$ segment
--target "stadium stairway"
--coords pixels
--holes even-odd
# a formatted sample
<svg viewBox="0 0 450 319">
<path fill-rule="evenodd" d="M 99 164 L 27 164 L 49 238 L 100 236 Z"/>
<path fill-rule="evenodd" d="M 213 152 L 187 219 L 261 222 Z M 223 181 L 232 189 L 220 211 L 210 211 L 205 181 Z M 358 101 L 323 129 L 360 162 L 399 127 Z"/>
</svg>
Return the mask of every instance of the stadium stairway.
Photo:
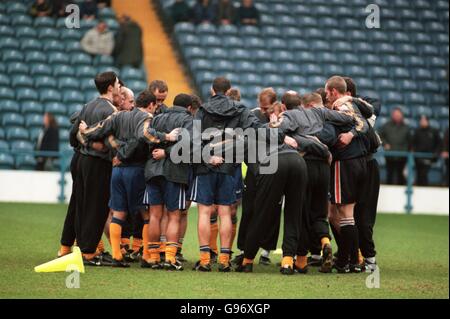
<svg viewBox="0 0 450 319">
<path fill-rule="evenodd" d="M 119 0 L 113 0 L 112 5 L 118 16 L 126 14 L 134 19 L 141 27 L 143 31 L 144 60 L 149 82 L 158 78 L 164 80 L 169 84 L 169 94 L 167 100 L 167 104 L 171 104 L 176 94 L 182 92 L 191 94 L 192 90 L 189 84 L 189 80 L 184 73 L 182 66 L 178 61 L 171 44 L 170 38 L 165 32 L 157 11 L 149 0 L 135 0 L 131 1 Z"/>
</svg>

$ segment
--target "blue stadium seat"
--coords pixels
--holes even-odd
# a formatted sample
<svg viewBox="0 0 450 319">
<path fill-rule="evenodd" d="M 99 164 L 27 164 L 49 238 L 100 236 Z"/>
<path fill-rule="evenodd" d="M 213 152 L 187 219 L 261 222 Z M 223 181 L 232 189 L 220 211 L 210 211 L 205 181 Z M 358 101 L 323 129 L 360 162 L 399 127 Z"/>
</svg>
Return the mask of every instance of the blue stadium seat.
<svg viewBox="0 0 450 319">
<path fill-rule="evenodd" d="M 307 38 L 311 40 L 318 39 L 322 40 L 326 39 L 326 37 L 323 31 L 318 28 L 310 28 L 312 27 L 303 29 L 303 33 L 305 36 Z"/>
<path fill-rule="evenodd" d="M 278 72 L 278 65 L 272 62 L 266 61 L 264 62 L 260 62 L 259 65 L 258 70 L 259 70 L 261 74 L 265 74 L 276 73 Z"/>
<path fill-rule="evenodd" d="M 69 58 L 66 53 L 60 52 L 52 52 L 48 54 L 48 63 L 52 65 L 59 64 L 64 64 L 68 62 Z"/>
<path fill-rule="evenodd" d="M 290 62 L 294 62 L 296 60 L 293 53 L 288 51 L 282 50 L 284 51 L 278 50 L 276 51 L 275 51 L 273 55 L 273 59 L 282 63 Z"/>
<path fill-rule="evenodd" d="M 194 46 L 192 47 L 186 47 L 184 50 L 184 54 L 188 59 L 199 58 L 205 58 L 207 52 L 201 47 Z"/>
<path fill-rule="evenodd" d="M 427 60 L 429 67 L 436 68 L 445 68 L 447 65 L 447 61 L 443 58 L 435 56 L 433 57 L 431 57 L 428 59 Z"/>
<path fill-rule="evenodd" d="M 42 131 L 42 127 L 33 127 L 28 129 L 29 133 L 29 140 L 34 143 L 36 143 Z"/>
<path fill-rule="evenodd" d="M 229 51 L 229 57 L 233 60 L 256 60 L 256 58 L 250 54 L 247 50 L 243 49 L 234 49 Z M 267 59 L 270 60 L 270 59 L 271 58 Z"/>
<path fill-rule="evenodd" d="M 5 38 L 0 38 L 0 46 L 3 50 L 6 49 L 18 50 L 20 48 L 20 44 L 18 40 L 12 37 L 3 37 Z"/>
<path fill-rule="evenodd" d="M 422 45 L 419 47 L 420 49 L 421 54 L 428 56 L 438 56 L 440 53 L 439 49 L 435 46 L 427 44 L 428 45 Z"/>
<path fill-rule="evenodd" d="M 286 46 L 286 41 L 285 41 L 281 39 L 272 39 L 271 41 L 267 41 L 266 43 L 269 50 L 284 50 Z"/>
<path fill-rule="evenodd" d="M 301 69 L 298 64 L 286 62 L 281 64 L 281 72 L 282 74 L 291 75 L 299 74 L 301 71 Z"/>
<path fill-rule="evenodd" d="M 0 73 L 0 86 L 6 87 L 10 85 L 11 81 L 10 82 L 10 77 L 5 74 Z"/>
<path fill-rule="evenodd" d="M 33 88 L 34 86 L 34 81 L 32 77 L 25 75 L 21 74 L 23 75 L 18 75 L 12 76 L 12 80 L 11 83 L 14 88 Z"/>
<path fill-rule="evenodd" d="M 241 75 L 241 83 L 245 85 L 257 85 L 261 83 L 262 81 L 260 74 L 247 72 Z"/>
<path fill-rule="evenodd" d="M 15 94 L 14 90 L 8 87 L 0 87 L 0 100 L 8 100 L 6 99 L 13 100 L 15 98 Z"/>
<path fill-rule="evenodd" d="M 46 102 L 54 102 L 61 101 L 62 95 L 61 97 L 61 93 L 57 90 L 53 89 L 41 89 L 39 93 L 40 97 L 40 101 L 45 103 Z"/>
<path fill-rule="evenodd" d="M 399 54 L 409 55 L 413 55 L 418 53 L 417 47 L 408 43 L 400 43 L 397 45 L 397 49 L 399 52 Z"/>
<path fill-rule="evenodd" d="M 64 90 L 68 89 L 72 89 L 76 90 L 80 89 L 80 84 L 78 79 L 73 77 L 62 77 L 58 79 L 58 88 Z"/>
<path fill-rule="evenodd" d="M 44 75 L 39 76 L 35 77 L 34 81 L 34 85 L 36 89 L 53 89 L 57 87 L 57 83 L 55 78 L 53 77 L 48 76 Z"/>
<path fill-rule="evenodd" d="M 86 78 L 79 78 L 78 83 L 81 90 L 82 91 L 89 90 L 93 88 L 95 88 L 95 83 L 94 78 L 88 77 L 84 77 Z M 71 90 L 70 88 L 69 90 Z"/>
<path fill-rule="evenodd" d="M 262 38 L 256 37 L 245 37 L 247 38 L 242 38 L 244 39 L 245 47 L 248 48 L 258 49 L 262 49 L 266 48 L 266 43 Z"/>
<path fill-rule="evenodd" d="M 292 39 L 301 38 L 302 33 L 300 29 L 295 27 L 284 27 L 281 32 L 281 34 L 284 38 L 288 39 Z M 266 30 L 262 32 L 265 37 L 279 38 L 280 34 L 280 30 L 277 28 L 273 28 L 277 32 L 274 34 L 269 34 L 263 33 L 265 32 L 269 32 Z M 269 30 L 270 33 L 272 29 Z"/>
<path fill-rule="evenodd" d="M 201 44 L 200 38 L 198 36 L 189 34 L 187 35 L 178 37 L 178 40 L 183 46 L 190 45 L 200 46 Z"/>
<path fill-rule="evenodd" d="M 10 50 L 4 50 L 2 55 L 2 59 L 4 63 L 17 62 L 22 62 L 24 59 L 24 54 L 20 51 L 12 49 L 8 49 Z"/>
<path fill-rule="evenodd" d="M 276 3 L 272 5 L 271 5 L 270 9 L 272 14 L 279 15 L 289 15 L 290 13 L 290 7 L 287 5 L 283 3 Z"/>
<path fill-rule="evenodd" d="M 262 62 L 267 61 L 271 62 L 273 60 L 272 53 L 271 51 L 265 50 L 257 50 L 252 52 L 252 56 L 254 60 Z M 249 51 L 247 50 L 246 50 L 247 52 Z"/>
<path fill-rule="evenodd" d="M 28 140 L 29 136 L 29 135 L 28 131 L 21 126 L 19 127 L 15 127 L 7 128 L 6 131 L 6 136 L 7 140 L 11 141 L 20 140 Z"/>
<path fill-rule="evenodd" d="M 90 78 L 94 78 L 97 73 L 97 69 L 96 71 L 93 67 L 87 66 L 78 66 L 77 68 L 76 66 L 75 72 L 76 76 L 81 78 L 85 78 L 89 77 Z M 100 67 L 98 70 L 98 72 L 102 72 L 102 69 L 106 69 L 104 68 Z M 105 68 L 109 70 L 112 68 Z M 117 74 L 120 72 L 116 72 Z"/>
<path fill-rule="evenodd" d="M 73 53 L 70 58 L 70 61 L 72 65 L 92 65 L 92 59 L 90 55 L 85 53 Z"/>
<path fill-rule="evenodd" d="M 308 6 L 304 4 L 300 4 L 294 3 L 291 7 L 291 13 L 297 16 L 302 16 L 307 15 L 311 13 L 311 8 Z"/>
<path fill-rule="evenodd" d="M 45 112 L 47 112 L 51 113 L 55 115 L 66 115 L 67 111 L 66 106 L 58 101 L 62 100 L 61 99 L 45 103 Z"/>
<path fill-rule="evenodd" d="M 15 14 L 11 16 L 11 25 L 16 26 L 32 26 L 33 19 L 28 15 L 26 14 Z"/>
<path fill-rule="evenodd" d="M 14 37 L 15 35 L 14 29 L 7 25 L 0 25 L 0 36 L 3 37 Z"/>
<path fill-rule="evenodd" d="M 57 77 L 70 76 L 74 76 L 75 74 L 74 68 L 72 66 L 64 64 L 58 64 L 53 66 L 53 75 Z"/>
<path fill-rule="evenodd" d="M 43 40 L 43 47 L 46 52 L 64 52 L 65 50 L 65 48 L 64 43 L 59 40 L 53 39 L 47 39 Z"/>
<path fill-rule="evenodd" d="M 84 19 L 80 20 L 80 30 L 84 33 L 85 33 L 89 30 L 95 27 L 98 23 L 98 21 L 94 19 L 95 20 L 91 20 Z M 106 20 L 103 22 L 108 23 Z"/>
<path fill-rule="evenodd" d="M 0 169 L 13 169 L 14 167 L 14 157 L 9 154 L 3 153 L 0 152 Z"/>
<path fill-rule="evenodd" d="M 244 42 L 240 37 L 234 36 L 228 36 L 223 39 L 223 41 L 224 47 L 229 48 L 240 48 L 244 47 Z"/>
<path fill-rule="evenodd" d="M 309 27 L 315 27 L 318 25 L 318 21 L 315 17 L 309 16 L 304 16 L 300 18 L 298 22 L 298 26 L 300 26 L 300 30 L 301 29 Z"/>
<path fill-rule="evenodd" d="M 345 53 L 345 52 L 339 54 L 339 61 L 342 63 L 346 64 L 357 63 L 358 59 L 358 55 L 354 53 Z"/>
<path fill-rule="evenodd" d="M 37 114 L 42 115 L 42 114 L 44 110 L 42 103 L 37 101 L 31 101 L 33 100 L 29 101 L 25 101 L 25 102 L 21 104 L 21 110 L 22 114 Z"/>
<path fill-rule="evenodd" d="M 326 72 L 328 72 L 327 78 L 337 74 L 344 74 L 344 67 L 340 64 L 324 64 L 324 66 L 323 67 Z"/>
<path fill-rule="evenodd" d="M 420 56 L 416 56 L 412 55 L 413 56 L 408 56 L 404 58 L 406 63 L 405 64 L 406 66 L 413 67 L 425 67 L 426 65 L 425 59 L 424 58 Z"/>
<path fill-rule="evenodd" d="M 223 76 L 229 79 L 233 85 L 240 86 L 241 82 L 241 77 L 238 73 L 234 72 L 227 72 L 223 73 Z"/>
<path fill-rule="evenodd" d="M 389 43 L 380 43 L 377 47 L 379 53 L 384 55 L 389 54 L 394 54 L 397 52 L 394 46 L 395 45 L 393 45 Z"/>
<path fill-rule="evenodd" d="M 243 73 L 247 72 L 253 72 L 255 71 L 257 67 L 255 64 L 255 63 L 248 61 L 237 61 L 236 60 L 235 65 L 236 70 L 240 70 L 238 71 Z"/>
<path fill-rule="evenodd" d="M 304 51 L 302 52 L 297 52 L 295 58 L 296 61 L 300 63 L 316 62 L 316 58 L 315 54 L 311 52 Z"/>
<path fill-rule="evenodd" d="M 305 65 L 301 65 L 302 70 L 302 74 L 304 73 L 310 75 L 319 75 L 323 74 L 323 70 L 320 65 L 314 64 L 303 64 Z"/>
<path fill-rule="evenodd" d="M 141 80 L 145 78 L 145 73 L 142 69 L 138 68 L 129 67 L 125 67 L 121 69 L 120 76 L 125 79 L 134 80 Z"/>
<path fill-rule="evenodd" d="M 0 152 L 5 152 L 9 150 L 9 144 L 5 141 L 1 139 L 0 140 Z"/>
<path fill-rule="evenodd" d="M 259 28 L 255 26 L 245 25 L 246 26 L 241 26 L 239 30 L 239 34 L 243 36 L 259 36 L 261 32 Z"/>
<path fill-rule="evenodd" d="M 15 165 L 16 169 L 23 170 L 34 170 L 36 166 L 36 160 L 33 155 L 29 154 L 25 154 L 23 155 L 17 155 L 15 161 Z"/>
<path fill-rule="evenodd" d="M 21 43 L 20 47 L 22 51 L 26 52 L 29 51 L 34 51 L 42 50 L 43 45 L 42 44 L 39 40 L 32 38 L 27 38 L 27 40 L 22 42 Z"/>
<path fill-rule="evenodd" d="M 27 13 L 28 9 L 26 5 L 23 3 L 19 2 L 15 1 L 17 2 L 9 2 L 7 6 L 6 7 L 6 13 L 10 15 L 17 14 L 23 14 Z"/>
<path fill-rule="evenodd" d="M 208 47 L 218 47 L 222 46 L 222 39 L 214 35 L 204 35 L 202 36 L 201 37 L 201 42 L 203 46 Z"/>
<path fill-rule="evenodd" d="M 413 70 L 413 77 L 417 80 L 432 80 L 433 78 L 431 71 L 427 69 L 423 68 L 417 68 Z"/>
<path fill-rule="evenodd" d="M 409 33 L 398 31 L 394 32 L 391 32 L 390 35 L 391 43 L 397 43 L 395 44 L 404 43 L 411 43 L 411 39 L 409 35 Z"/>
<path fill-rule="evenodd" d="M 55 27 L 55 19 L 54 19 L 50 17 L 37 17 L 34 19 L 33 26 L 36 28 L 44 28 L 48 27 L 51 28 Z"/>
<path fill-rule="evenodd" d="M 43 116 L 39 114 L 29 114 L 25 115 L 25 124 L 27 128 L 37 127 L 38 128 L 42 128 L 43 124 Z"/>
<path fill-rule="evenodd" d="M 414 92 L 410 92 L 406 94 L 405 95 L 405 101 L 407 104 L 408 105 L 417 105 L 421 106 L 426 105 L 427 102 L 423 94 L 418 93 Z"/>
<path fill-rule="evenodd" d="M 308 85 L 308 81 L 305 77 L 297 75 L 291 75 L 287 77 L 286 78 L 286 83 L 290 88 L 303 87 L 307 86 Z"/>
<path fill-rule="evenodd" d="M 228 51 L 226 49 L 220 48 L 212 48 L 208 50 L 208 57 L 210 60 L 227 59 L 228 55 Z"/>
<path fill-rule="evenodd" d="M 182 34 L 191 33 L 191 34 L 195 33 L 195 28 L 194 24 L 187 22 L 180 22 L 182 23 L 177 23 L 174 28 L 175 33 L 184 33 Z"/>
<path fill-rule="evenodd" d="M 403 96 L 396 91 L 384 91 L 386 92 L 381 92 L 383 105 L 384 104 L 388 104 L 395 105 L 402 104 L 404 101 Z"/>
<path fill-rule="evenodd" d="M 103 7 L 105 8 L 100 8 L 98 11 L 99 18 L 102 19 L 113 19 L 117 16 L 116 15 L 114 11 L 115 10 L 110 7 Z"/>
<path fill-rule="evenodd" d="M 18 113 L 4 113 L 1 119 L 2 127 L 6 128 L 11 127 L 23 126 L 25 122 L 25 121 L 22 115 Z"/>
<path fill-rule="evenodd" d="M 393 78 L 398 79 L 410 79 L 411 77 L 411 75 L 409 69 L 401 67 L 395 67 L 391 69 L 391 74 Z"/>
<path fill-rule="evenodd" d="M 209 71 L 213 70 L 213 66 L 208 59 L 195 59 L 191 61 L 190 65 L 193 71 L 197 72 L 203 70 L 209 70 Z"/>
<path fill-rule="evenodd" d="M 21 88 L 16 90 L 16 96 L 17 100 L 21 101 L 30 100 L 38 100 L 38 94 L 36 90 L 28 88 Z"/>
<path fill-rule="evenodd" d="M 309 44 L 307 41 L 300 39 L 293 39 L 289 41 L 288 42 L 287 44 L 289 49 L 293 51 L 300 50 L 308 50 L 309 48 Z"/>
<path fill-rule="evenodd" d="M 412 112 L 412 116 L 417 119 L 418 119 L 423 115 L 428 116 L 426 117 L 430 118 L 434 115 L 433 114 L 432 108 L 427 107 L 423 106 L 417 106 L 412 108 L 411 107 Z"/>
<path fill-rule="evenodd" d="M 296 26 L 297 24 L 297 20 L 294 18 L 290 16 L 284 15 L 286 16 L 282 16 L 278 17 L 277 18 L 275 22 L 281 26 Z"/>
<path fill-rule="evenodd" d="M 197 34 L 203 35 L 204 34 L 216 34 L 216 30 L 217 32 L 215 25 L 211 24 L 201 24 L 197 26 L 196 29 Z"/>
<path fill-rule="evenodd" d="M 220 60 L 222 61 L 216 61 L 218 62 L 213 65 L 215 71 L 222 72 L 232 72 L 235 70 L 235 66 L 233 62 L 225 60 Z"/>
<path fill-rule="evenodd" d="M 51 76 L 52 74 L 52 69 L 49 65 L 41 63 L 36 63 L 38 64 L 34 64 L 30 65 L 30 75 L 35 76 Z"/>
<path fill-rule="evenodd" d="M 323 52 L 317 52 L 316 55 L 316 59 L 321 63 L 332 63 L 336 61 L 336 55 L 330 52 L 326 52 L 327 51 Z"/>
<path fill-rule="evenodd" d="M 68 41 L 66 40 L 75 41 L 79 41 L 82 39 L 83 35 L 82 31 L 79 29 L 75 29 L 61 28 L 60 35 L 60 39 L 63 40 Z"/>
<path fill-rule="evenodd" d="M 63 95 L 62 101 L 65 103 L 82 103 L 86 102 L 84 96 L 82 92 L 78 91 L 69 90 L 64 92 Z"/>
<path fill-rule="evenodd" d="M 236 35 L 239 33 L 239 29 L 234 25 L 222 25 L 218 27 L 218 33 L 222 35 L 230 36 L 232 35 Z"/>
<path fill-rule="evenodd" d="M 1 26 L 5 26 L 10 24 L 10 18 L 6 15 L 0 12 L 0 28 L 1 30 Z M 1 32 L 0 34 L 1 36 Z"/>
<path fill-rule="evenodd" d="M 44 40 L 56 40 L 60 38 L 58 30 L 52 28 L 39 28 L 38 31 L 38 38 Z"/>
<path fill-rule="evenodd" d="M 404 59 L 397 55 L 393 55 L 393 54 L 391 55 L 387 55 L 383 56 L 383 65 L 388 67 L 397 66 L 403 66 L 404 64 Z"/>
<path fill-rule="evenodd" d="M 396 86 L 394 81 L 390 79 L 379 79 L 374 82 L 376 90 L 380 91 L 389 90 L 396 90 Z"/>
<path fill-rule="evenodd" d="M 198 71 L 200 72 L 196 72 L 196 78 L 198 83 L 201 84 L 208 83 L 210 84 L 216 77 L 215 73 L 207 71 Z"/>
<path fill-rule="evenodd" d="M 0 112 L 3 113 L 9 112 L 18 113 L 20 110 L 19 104 L 14 100 L 5 99 L 1 99 L 0 102 Z"/>
<path fill-rule="evenodd" d="M 63 115 L 55 115 L 55 118 L 57 122 L 59 127 L 67 129 L 71 128 L 71 124 L 70 121 L 67 116 Z"/>
<path fill-rule="evenodd" d="M 405 79 L 403 80 L 398 81 L 399 85 L 400 91 L 417 91 L 418 89 L 418 87 L 417 82 L 409 79 Z"/>
<path fill-rule="evenodd" d="M 96 56 L 94 60 L 94 64 L 98 66 L 109 66 L 114 64 L 114 59 L 112 56 L 102 55 L 98 55 L 100 56 Z"/>
<path fill-rule="evenodd" d="M 31 51 L 25 53 L 25 62 L 30 63 L 46 63 L 47 61 L 47 57 L 43 52 L 37 51 Z"/>
<path fill-rule="evenodd" d="M 284 79 L 282 76 L 274 74 L 270 74 L 268 75 L 263 77 L 263 85 L 269 87 L 278 86 L 282 86 L 285 84 Z"/>
<path fill-rule="evenodd" d="M 434 113 L 434 117 L 437 119 L 449 119 L 449 107 L 447 106 L 438 106 L 433 108 Z"/>
</svg>

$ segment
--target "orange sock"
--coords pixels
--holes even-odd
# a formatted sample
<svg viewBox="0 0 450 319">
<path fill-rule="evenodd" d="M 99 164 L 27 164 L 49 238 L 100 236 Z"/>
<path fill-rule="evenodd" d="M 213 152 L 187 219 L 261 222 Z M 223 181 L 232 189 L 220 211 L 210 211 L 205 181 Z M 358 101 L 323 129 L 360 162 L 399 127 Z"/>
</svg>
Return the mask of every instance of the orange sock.
<svg viewBox="0 0 450 319">
<path fill-rule="evenodd" d="M 245 258 L 243 260 L 243 265 L 252 264 L 253 264 L 253 259 L 249 259 Z"/>
<path fill-rule="evenodd" d="M 230 258 L 230 254 L 228 253 L 221 253 L 219 256 L 219 263 L 223 265 L 228 265 L 229 263 Z"/>
<path fill-rule="evenodd" d="M 148 247 L 149 260 L 145 260 L 152 263 L 156 263 L 160 262 L 160 247 L 161 243 L 159 242 L 149 242 Z"/>
<path fill-rule="evenodd" d="M 201 265 L 205 265 L 210 264 L 210 252 L 208 251 L 200 251 L 200 263 Z"/>
<path fill-rule="evenodd" d="M 171 263 L 175 263 L 176 261 L 175 257 L 177 252 L 178 246 L 179 245 L 175 242 L 167 242 L 166 246 L 165 255 L 165 260 Z"/>
<path fill-rule="evenodd" d="M 142 239 L 136 238 L 133 237 L 132 248 L 133 252 L 138 252 L 142 245 Z"/>
<path fill-rule="evenodd" d="M 58 253 L 58 257 L 61 257 L 71 253 L 71 248 L 72 247 L 68 246 L 61 245 L 59 250 Z"/>
<path fill-rule="evenodd" d="M 219 230 L 219 227 L 217 222 L 211 224 L 210 242 L 209 244 L 210 248 L 213 252 L 217 254 L 218 253 L 217 238 Z"/>
<path fill-rule="evenodd" d="M 142 233 L 142 240 L 143 250 L 143 254 L 142 258 L 145 260 L 149 260 L 150 259 L 150 255 L 148 251 L 149 240 L 148 239 L 149 235 L 148 234 L 148 223 L 146 223 L 144 222 Z"/>
<path fill-rule="evenodd" d="M 293 267 L 293 257 L 289 256 L 284 256 L 286 257 L 283 257 L 281 264 L 282 267 L 289 266 L 289 267 Z"/>
<path fill-rule="evenodd" d="M 297 258 L 295 264 L 296 268 L 300 269 L 304 269 L 307 265 L 307 256 L 297 256 Z"/>
<path fill-rule="evenodd" d="M 166 241 L 162 241 L 161 243 L 160 241 L 160 253 L 165 253 L 166 249 Z"/>
<path fill-rule="evenodd" d="M 360 249 L 358 249 L 358 264 L 361 265 L 364 263 L 364 258 L 362 254 Z"/>
<path fill-rule="evenodd" d="M 330 239 L 327 237 L 323 237 L 321 240 L 322 249 L 323 249 L 325 245 L 330 244 Z"/>
<path fill-rule="evenodd" d="M 112 222 L 110 225 L 110 234 L 113 258 L 117 260 L 122 260 L 123 256 L 122 257 L 121 246 L 121 238 L 122 226 L 116 223 Z"/>
</svg>

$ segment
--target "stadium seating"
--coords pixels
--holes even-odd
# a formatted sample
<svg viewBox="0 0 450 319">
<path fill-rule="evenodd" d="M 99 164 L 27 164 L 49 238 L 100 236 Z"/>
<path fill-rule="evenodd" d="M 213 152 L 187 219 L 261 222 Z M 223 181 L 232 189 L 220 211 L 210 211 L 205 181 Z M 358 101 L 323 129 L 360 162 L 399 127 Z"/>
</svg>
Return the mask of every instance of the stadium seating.
<svg viewBox="0 0 450 319">
<path fill-rule="evenodd" d="M 32 1 L 26 0 L 10 0 L 0 2 L 0 168 L 15 169 L 34 169 L 35 161 L 32 155 L 18 155 L 5 152 L 9 150 L 32 150 L 43 125 L 42 115 L 46 112 L 51 112 L 56 116 L 60 129 L 60 139 L 66 150 L 68 146 L 68 129 L 70 125 L 69 118 L 75 111 L 79 111 L 86 102 L 98 95 L 93 82 L 94 76 L 99 72 L 110 70 L 116 71 L 124 82 L 137 93 L 147 87 L 146 75 L 142 68 L 137 69 L 125 67 L 121 70 L 115 69 L 113 57 L 107 56 L 98 56 L 94 58 L 83 52 L 80 46 L 80 40 L 86 31 L 96 25 L 97 21 L 82 21 L 80 29 L 66 29 L 64 18 L 39 17 L 34 19 L 27 14 Z M 99 9 L 99 18 L 105 20 L 113 31 L 117 31 L 118 25 L 113 8 Z M 24 142 L 17 145 L 17 141 Z"/>
<path fill-rule="evenodd" d="M 303 93 L 322 87 L 328 77 L 335 74 L 349 75 L 356 80 L 361 95 L 381 97 L 383 107 L 377 126 L 387 121 L 393 106 L 403 106 L 408 120 L 412 128 L 417 127 L 418 117 L 422 114 L 435 117 L 432 124 L 443 132 L 448 125 L 448 1 L 399 0 L 393 1 L 376 0 L 372 2 L 382 6 L 382 30 L 365 28 L 367 2 L 359 0 L 313 0 L 287 0 L 283 1 L 257 0 L 255 4 L 261 13 L 260 27 L 197 25 L 189 23 L 181 23 L 174 26 L 173 37 L 176 41 L 198 88 L 205 99 L 209 95 L 210 82 L 215 76 L 227 74 L 241 90 L 242 99 L 251 107 L 255 107 L 258 90 L 266 86 L 272 86 L 278 91 L 293 89 Z M 169 15 L 169 9 L 174 0 L 159 0 L 164 12 Z M 234 1 L 237 8 L 241 1 Z M 189 0 L 192 6 L 195 1 Z"/>
</svg>

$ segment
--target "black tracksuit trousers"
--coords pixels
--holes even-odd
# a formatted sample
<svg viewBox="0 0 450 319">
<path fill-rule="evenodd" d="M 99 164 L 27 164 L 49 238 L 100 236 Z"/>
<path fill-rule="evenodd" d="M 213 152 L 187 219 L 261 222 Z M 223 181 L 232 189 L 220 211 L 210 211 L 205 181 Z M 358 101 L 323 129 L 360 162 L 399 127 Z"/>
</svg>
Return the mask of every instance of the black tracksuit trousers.
<svg viewBox="0 0 450 319">
<path fill-rule="evenodd" d="M 304 225 L 297 253 L 302 256 L 306 256 L 309 250 L 314 254 L 320 254 L 321 250 L 321 244 L 320 240 L 325 237 L 331 239 L 328 220 L 328 199 L 330 176 L 330 167 L 326 161 L 314 160 L 308 160 L 307 158 L 306 162 L 308 173 L 308 182 L 306 190 L 306 195 L 304 203 L 303 220 Z"/>
<path fill-rule="evenodd" d="M 70 168 L 72 179 L 72 190 L 70 199 L 69 204 L 66 215 L 62 232 L 60 243 L 65 246 L 71 246 L 74 244 L 76 237 L 75 231 L 76 201 L 76 189 L 77 167 L 78 161 L 80 153 L 76 151 L 73 156 L 71 161 Z"/>
<path fill-rule="evenodd" d="M 78 161 L 76 185 L 76 209 L 75 226 L 77 242 L 82 253 L 87 254 L 95 253 L 98 244 L 101 238 L 105 224 L 109 214 L 109 210 L 108 203 L 110 195 L 110 183 L 112 167 L 111 162 L 95 157 L 81 154 Z"/>
<path fill-rule="evenodd" d="M 373 229 L 376 221 L 377 207 L 380 188 L 380 175 L 378 163 L 376 159 L 367 160 L 367 176 L 365 180 L 366 182 L 363 199 L 362 201 L 356 204 L 354 212 L 355 223 L 358 229 L 359 237 L 359 247 L 363 256 L 366 258 L 375 257 L 376 253 L 373 237 Z"/>
<path fill-rule="evenodd" d="M 257 253 L 262 241 L 266 238 L 269 231 L 273 226 L 270 222 L 277 209 L 281 197 L 285 195 L 283 245 L 282 243 L 283 256 L 290 256 L 294 257 L 297 251 L 300 235 L 303 205 L 307 183 L 307 170 L 305 160 L 297 153 L 280 153 L 278 159 L 278 169 L 274 174 L 258 175 L 256 184 L 257 190 L 255 201 L 255 211 L 257 212 L 251 220 L 246 238 L 244 250 L 244 257 L 250 259 L 254 259 Z"/>
<path fill-rule="evenodd" d="M 242 201 L 242 213 L 240 221 L 237 242 L 237 246 L 240 250 L 244 250 L 245 242 L 249 226 L 256 212 L 255 207 L 255 200 L 257 191 L 255 175 L 248 170 L 244 182 L 245 188 L 244 186 Z M 270 215 L 272 219 L 270 222 L 272 226 L 268 232 L 268 236 L 262 240 L 261 247 L 266 250 L 276 250 L 279 235 L 281 211 L 282 209 L 282 198 L 279 198 L 279 204 L 275 208 L 274 213 Z"/>
</svg>

